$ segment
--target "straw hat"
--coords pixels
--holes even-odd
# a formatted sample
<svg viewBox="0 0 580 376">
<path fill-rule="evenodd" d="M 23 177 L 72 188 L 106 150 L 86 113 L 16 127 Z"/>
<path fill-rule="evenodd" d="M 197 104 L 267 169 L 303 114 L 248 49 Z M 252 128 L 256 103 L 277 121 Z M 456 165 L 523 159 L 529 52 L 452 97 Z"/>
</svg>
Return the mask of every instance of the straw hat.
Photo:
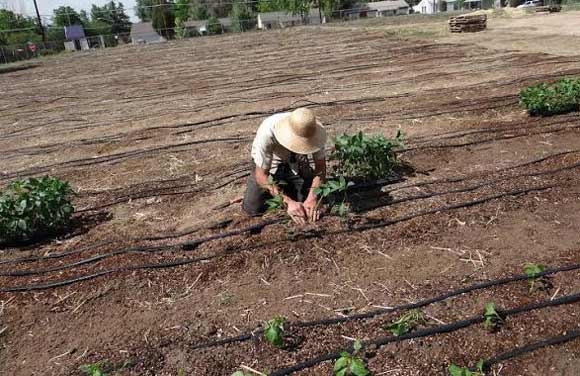
<svg viewBox="0 0 580 376">
<path fill-rule="evenodd" d="M 278 142 L 287 149 L 298 154 L 312 154 L 325 147 L 326 140 L 326 132 L 323 126 L 316 118 L 314 114 L 311 110 L 303 108 L 298 108 L 276 123 L 273 127 L 273 132 Z"/>
</svg>

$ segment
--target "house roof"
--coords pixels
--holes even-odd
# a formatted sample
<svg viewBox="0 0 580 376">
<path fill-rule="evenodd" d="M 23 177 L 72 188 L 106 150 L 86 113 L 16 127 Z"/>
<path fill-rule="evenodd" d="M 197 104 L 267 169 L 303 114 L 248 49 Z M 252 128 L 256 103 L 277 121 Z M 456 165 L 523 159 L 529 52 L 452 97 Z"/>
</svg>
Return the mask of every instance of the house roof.
<svg viewBox="0 0 580 376">
<path fill-rule="evenodd" d="M 259 13 L 260 18 L 262 22 L 283 21 L 281 22 L 301 21 L 301 14 L 294 15 L 290 13 L 283 11 L 276 11 L 274 12 L 267 12 Z M 311 8 L 308 13 L 307 17 L 319 17 L 319 8 Z"/>
<path fill-rule="evenodd" d="M 138 40 L 142 40 L 148 42 L 158 42 L 161 40 L 161 36 L 154 30 L 151 22 L 144 22 L 140 23 L 136 23 L 132 24 L 131 29 L 130 35 L 132 39 Z"/>
<path fill-rule="evenodd" d="M 370 10 L 380 11 L 393 10 L 399 9 L 402 8 L 409 8 L 409 4 L 406 1 L 402 0 L 385 0 L 387 1 L 371 2 L 367 4 L 367 5 Z"/>
</svg>

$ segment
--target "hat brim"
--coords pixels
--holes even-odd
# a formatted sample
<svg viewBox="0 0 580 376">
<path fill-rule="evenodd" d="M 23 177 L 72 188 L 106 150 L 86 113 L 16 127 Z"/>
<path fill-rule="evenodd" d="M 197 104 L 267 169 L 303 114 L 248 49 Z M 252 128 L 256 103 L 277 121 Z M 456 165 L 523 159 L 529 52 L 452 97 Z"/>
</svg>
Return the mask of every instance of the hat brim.
<svg viewBox="0 0 580 376">
<path fill-rule="evenodd" d="M 315 133 L 310 137 L 307 138 L 296 135 L 292 130 L 290 124 L 290 114 L 276 123 L 273 127 L 273 132 L 278 142 L 283 146 L 292 152 L 299 154 L 312 154 L 324 148 L 326 141 L 326 131 L 322 124 L 317 119 Z"/>
</svg>

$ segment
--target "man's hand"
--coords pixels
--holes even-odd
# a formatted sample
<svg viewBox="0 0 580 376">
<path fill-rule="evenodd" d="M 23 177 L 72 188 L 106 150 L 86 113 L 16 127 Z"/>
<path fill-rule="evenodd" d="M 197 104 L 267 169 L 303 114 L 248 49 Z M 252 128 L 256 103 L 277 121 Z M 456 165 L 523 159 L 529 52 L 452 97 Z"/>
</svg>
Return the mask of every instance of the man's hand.
<svg viewBox="0 0 580 376">
<path fill-rule="evenodd" d="M 315 222 L 319 220 L 320 216 L 320 209 L 318 206 L 316 198 L 310 198 L 310 197 L 304 202 L 303 206 L 306 213 L 307 217 L 311 222 Z"/>
<path fill-rule="evenodd" d="M 287 211 L 290 216 L 294 222 L 298 224 L 303 225 L 307 222 L 307 217 L 305 209 L 302 203 L 291 200 L 290 199 L 287 203 L 288 208 Z"/>
</svg>

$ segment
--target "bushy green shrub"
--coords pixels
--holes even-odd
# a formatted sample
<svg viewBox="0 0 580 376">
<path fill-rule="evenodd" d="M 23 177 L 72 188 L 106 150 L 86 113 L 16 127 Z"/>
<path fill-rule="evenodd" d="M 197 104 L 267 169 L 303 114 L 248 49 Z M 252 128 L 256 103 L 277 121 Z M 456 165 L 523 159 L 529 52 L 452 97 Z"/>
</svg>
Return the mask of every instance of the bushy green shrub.
<svg viewBox="0 0 580 376">
<path fill-rule="evenodd" d="M 402 133 L 399 131 L 393 139 L 388 139 L 381 135 L 375 136 L 366 136 L 362 131 L 355 135 L 343 135 L 335 137 L 335 150 L 333 158 L 337 160 L 338 164 L 336 173 L 340 175 L 367 180 L 387 177 L 392 173 L 392 169 L 398 162 L 395 149 L 402 146 Z"/>
<path fill-rule="evenodd" d="M 544 83 L 540 83 L 521 90 L 520 97 L 520 105 L 527 109 L 529 115 L 539 115 L 546 116 L 576 111 L 580 108 L 580 79 L 562 79 L 551 85 Z"/>
<path fill-rule="evenodd" d="M 13 182 L 0 197 L 0 243 L 29 240 L 48 235 L 59 233 L 68 227 L 74 210 L 69 198 L 74 194 L 69 184 L 56 178 L 47 176 L 39 179 L 32 178 Z"/>
</svg>

